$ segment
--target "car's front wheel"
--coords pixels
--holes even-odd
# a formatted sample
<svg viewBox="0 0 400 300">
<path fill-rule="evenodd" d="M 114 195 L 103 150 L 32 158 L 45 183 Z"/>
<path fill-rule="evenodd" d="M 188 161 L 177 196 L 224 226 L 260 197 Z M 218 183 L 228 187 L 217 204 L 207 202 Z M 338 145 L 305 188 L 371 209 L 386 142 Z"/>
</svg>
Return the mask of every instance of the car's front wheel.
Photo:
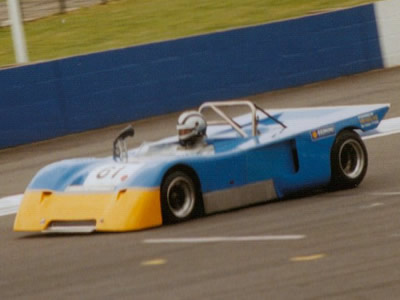
<svg viewBox="0 0 400 300">
<path fill-rule="evenodd" d="M 167 175 L 161 187 L 161 200 L 162 214 L 164 223 L 175 223 L 189 219 L 197 215 L 199 208 L 200 202 L 198 189 L 192 177 L 182 171 L 176 171 Z"/>
<path fill-rule="evenodd" d="M 331 185 L 336 188 L 352 188 L 358 186 L 366 175 L 368 164 L 368 154 L 365 146 L 359 135 L 353 131 L 346 130 L 339 133 L 335 141 L 331 151 Z"/>
</svg>

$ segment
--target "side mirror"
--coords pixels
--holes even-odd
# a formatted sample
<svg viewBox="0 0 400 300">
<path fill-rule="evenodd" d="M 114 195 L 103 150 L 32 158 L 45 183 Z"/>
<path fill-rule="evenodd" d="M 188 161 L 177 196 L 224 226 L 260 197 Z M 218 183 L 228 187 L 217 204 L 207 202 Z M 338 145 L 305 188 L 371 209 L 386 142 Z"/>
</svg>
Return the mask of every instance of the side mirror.
<svg viewBox="0 0 400 300">
<path fill-rule="evenodd" d="M 133 137 L 134 135 L 134 130 L 131 124 L 129 126 L 122 130 L 114 141 L 113 144 L 113 157 L 114 161 L 119 162 L 127 162 L 128 160 L 128 156 L 127 147 L 125 139 L 128 137 Z"/>
</svg>

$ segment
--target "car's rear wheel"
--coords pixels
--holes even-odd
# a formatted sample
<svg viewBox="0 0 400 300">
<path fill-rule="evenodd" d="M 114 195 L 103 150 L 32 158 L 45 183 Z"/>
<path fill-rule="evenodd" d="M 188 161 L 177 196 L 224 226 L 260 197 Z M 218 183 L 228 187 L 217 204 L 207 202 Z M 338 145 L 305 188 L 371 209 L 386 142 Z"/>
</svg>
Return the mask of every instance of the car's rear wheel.
<svg viewBox="0 0 400 300">
<path fill-rule="evenodd" d="M 175 223 L 189 219 L 197 215 L 199 211 L 200 202 L 198 189 L 195 182 L 191 176 L 182 171 L 175 171 L 167 175 L 161 187 L 161 200 L 162 214 L 164 223 Z"/>
<path fill-rule="evenodd" d="M 366 175 L 368 164 L 368 154 L 365 145 L 358 134 L 353 131 L 346 130 L 343 131 L 337 136 L 331 151 L 331 169 L 332 167 L 331 185 L 336 188 L 352 188 L 358 186 Z"/>
</svg>

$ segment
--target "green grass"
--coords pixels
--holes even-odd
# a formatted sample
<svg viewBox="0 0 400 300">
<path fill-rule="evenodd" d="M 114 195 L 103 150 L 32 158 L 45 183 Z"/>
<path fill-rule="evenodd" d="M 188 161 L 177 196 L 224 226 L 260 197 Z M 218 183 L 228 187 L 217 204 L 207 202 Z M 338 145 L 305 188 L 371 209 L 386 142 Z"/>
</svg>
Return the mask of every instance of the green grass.
<svg viewBox="0 0 400 300">
<path fill-rule="evenodd" d="M 88 8 L 84 8 L 67 14 L 54 16 L 24 24 L 30 60 L 35 61 L 45 60 L 122 47 L 210 32 L 235 27 L 257 24 L 309 14 L 325 10 L 346 7 L 373 2 L 369 0 L 339 0 L 333 1 L 321 0 L 177 0 L 111 0 L 105 5 L 98 5 Z M 13 64 L 15 60 L 9 28 L 0 28 L 0 66 Z"/>
</svg>

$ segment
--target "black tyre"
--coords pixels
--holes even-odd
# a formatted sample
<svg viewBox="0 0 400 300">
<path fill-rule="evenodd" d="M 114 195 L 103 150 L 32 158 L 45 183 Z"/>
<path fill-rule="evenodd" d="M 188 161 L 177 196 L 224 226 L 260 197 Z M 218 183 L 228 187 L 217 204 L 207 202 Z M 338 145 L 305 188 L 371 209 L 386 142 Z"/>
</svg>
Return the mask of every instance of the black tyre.
<svg viewBox="0 0 400 300">
<path fill-rule="evenodd" d="M 331 151 L 331 185 L 335 188 L 353 188 L 359 185 L 365 176 L 367 171 L 368 163 L 368 154 L 365 146 L 359 135 L 353 131 L 347 130 L 339 133 L 335 141 Z"/>
<path fill-rule="evenodd" d="M 187 220 L 199 215 L 201 208 L 201 198 L 195 182 L 191 176 L 181 171 L 176 171 L 167 175 L 161 187 L 161 202 L 163 221 L 165 223 L 175 223 Z"/>
</svg>

